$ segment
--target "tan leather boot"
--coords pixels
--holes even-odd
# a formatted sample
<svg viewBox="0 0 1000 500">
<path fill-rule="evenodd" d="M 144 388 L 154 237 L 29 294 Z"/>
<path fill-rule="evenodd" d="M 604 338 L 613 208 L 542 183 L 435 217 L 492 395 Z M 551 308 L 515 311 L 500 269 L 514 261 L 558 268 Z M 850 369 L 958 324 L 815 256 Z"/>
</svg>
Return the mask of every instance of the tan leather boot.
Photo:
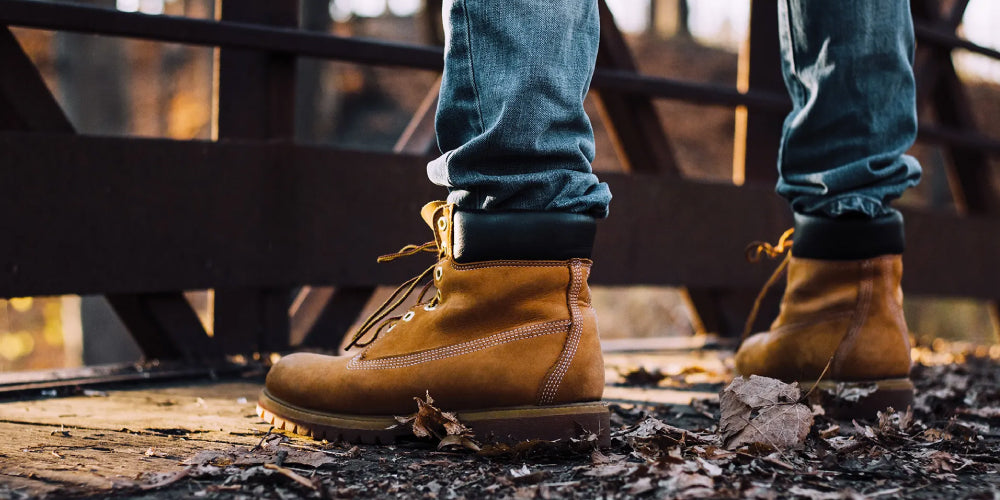
<svg viewBox="0 0 1000 500">
<path fill-rule="evenodd" d="M 870 417 L 890 406 L 901 411 L 913 402 L 913 385 L 909 378 L 911 364 L 909 335 L 903 314 L 900 282 L 902 275 L 902 219 L 898 215 L 889 220 L 879 220 L 874 226 L 865 226 L 866 221 L 830 221 L 796 216 L 795 244 L 787 264 L 787 287 L 782 300 L 780 313 L 769 330 L 747 337 L 736 354 L 736 369 L 742 375 L 762 375 L 790 382 L 797 380 L 806 392 L 818 381 L 813 400 L 838 417 Z M 860 388 L 849 398 L 834 398 L 839 383 L 841 396 L 846 388 Z M 873 252 L 879 256 L 863 258 Z"/>
<path fill-rule="evenodd" d="M 436 201 L 425 206 L 421 213 L 435 234 L 435 241 L 419 247 L 411 246 L 385 260 L 426 250 L 437 252 L 439 259 L 431 269 L 400 287 L 406 296 L 426 275 L 438 292 L 429 300 L 423 300 L 397 316 L 387 318 L 397 299 L 391 300 L 369 320 L 352 343 L 365 348 L 357 355 L 337 357 L 299 352 L 281 359 L 271 370 L 258 403 L 259 416 L 281 428 L 320 439 L 388 443 L 411 432 L 406 428 L 393 428 L 396 416 L 412 414 L 416 409 L 414 398 L 430 394 L 441 410 L 457 412 L 458 418 L 484 440 L 555 439 L 577 437 L 586 432 L 597 433 L 604 442 L 608 441 L 609 413 L 601 400 L 604 383 L 603 361 L 587 281 L 590 268 L 589 249 L 593 239 L 593 218 L 568 214 L 495 214 L 459 212 L 451 205 Z M 526 256 L 555 255 L 555 260 L 522 259 Z M 548 240 L 548 249 L 537 245 Z"/>
</svg>

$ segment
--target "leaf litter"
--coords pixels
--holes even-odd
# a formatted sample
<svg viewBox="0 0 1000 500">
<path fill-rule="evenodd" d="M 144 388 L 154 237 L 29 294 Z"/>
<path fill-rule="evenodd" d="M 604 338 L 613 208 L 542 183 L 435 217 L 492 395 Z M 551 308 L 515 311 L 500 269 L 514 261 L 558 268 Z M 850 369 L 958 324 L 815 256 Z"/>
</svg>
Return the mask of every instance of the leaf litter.
<svg viewBox="0 0 1000 500">
<path fill-rule="evenodd" d="M 718 384 L 719 399 L 693 401 L 690 405 L 612 404 L 612 447 L 599 449 L 594 435 L 560 442 L 532 441 L 510 444 L 480 443 L 455 414 L 436 407 L 430 395 L 416 400 L 416 413 L 398 420 L 424 441 L 390 446 L 360 446 L 312 441 L 284 434 L 268 433 L 256 447 L 202 452 L 184 462 L 182 471 L 142 478 L 145 488 L 163 498 L 380 498 L 390 496 L 430 498 L 792 498 L 821 499 L 906 497 L 911 498 L 993 498 L 1000 489 L 1000 435 L 997 415 L 1000 404 L 1000 365 L 993 359 L 969 357 L 960 365 L 915 367 L 913 374 L 919 397 L 912 408 L 890 409 L 869 420 L 839 421 L 800 403 L 802 388 L 762 377 L 738 378 L 726 385 Z M 847 401 L 864 396 L 864 385 L 831 390 Z M 127 489 L 113 496 L 127 499 Z"/>
<path fill-rule="evenodd" d="M 737 377 L 720 394 L 721 417 L 719 430 L 726 448 L 733 450 L 746 446 L 766 446 L 779 450 L 802 447 L 814 421 L 812 409 L 799 402 L 802 393 L 796 383 L 788 384 L 775 379 L 753 375 L 748 379 Z"/>
</svg>

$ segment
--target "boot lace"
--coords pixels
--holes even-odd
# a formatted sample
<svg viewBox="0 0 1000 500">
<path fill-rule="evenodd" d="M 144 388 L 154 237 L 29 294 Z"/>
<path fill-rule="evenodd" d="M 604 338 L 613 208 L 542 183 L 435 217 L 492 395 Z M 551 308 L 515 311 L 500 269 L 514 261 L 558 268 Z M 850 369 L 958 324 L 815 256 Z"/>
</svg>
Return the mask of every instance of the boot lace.
<svg viewBox="0 0 1000 500">
<path fill-rule="evenodd" d="M 741 345 L 752 332 L 752 329 L 758 315 L 763 300 L 773 286 L 783 275 L 788 265 L 791 255 L 789 251 L 794 243 L 791 237 L 794 232 L 794 227 L 784 232 L 775 245 L 761 241 L 752 242 L 746 249 L 746 257 L 748 261 L 754 263 L 758 262 L 765 256 L 771 259 L 775 259 L 785 254 L 781 262 L 764 285 L 755 299 L 754 304 L 748 317 L 740 341 Z"/>
<path fill-rule="evenodd" d="M 389 316 L 410 297 L 419 284 L 433 272 L 437 262 L 418 275 L 408 280 L 398 287 L 363 323 L 347 345 L 345 350 L 349 350 L 354 347 L 366 347 L 375 341 L 381 332 L 391 330 L 398 321 L 404 318 L 404 315 Z M 398 258 L 410 256 L 423 252 L 437 253 L 439 261 L 443 256 L 442 250 L 434 240 L 420 245 L 407 245 L 398 251 L 390 254 L 379 256 L 376 262 L 381 263 L 390 262 Z M 422 286 L 417 299 L 417 305 L 425 305 L 425 309 L 431 310 L 441 301 L 440 290 L 428 301 L 423 300 L 433 284 L 435 280 L 429 280 Z M 371 332 L 370 338 L 364 338 Z"/>
</svg>

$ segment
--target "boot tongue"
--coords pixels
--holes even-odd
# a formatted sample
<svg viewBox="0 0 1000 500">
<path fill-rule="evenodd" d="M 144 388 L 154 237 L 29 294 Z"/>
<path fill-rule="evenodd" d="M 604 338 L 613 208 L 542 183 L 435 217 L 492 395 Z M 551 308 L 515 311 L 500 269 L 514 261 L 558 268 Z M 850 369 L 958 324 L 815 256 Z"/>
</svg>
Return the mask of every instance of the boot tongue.
<svg viewBox="0 0 1000 500">
<path fill-rule="evenodd" d="M 431 229 L 435 236 L 435 241 L 438 245 L 438 249 L 445 255 L 449 255 L 451 243 L 450 240 L 451 228 L 449 227 L 452 219 L 451 214 L 454 206 L 444 201 L 435 201 L 426 204 L 421 211 L 421 216 Z"/>
<path fill-rule="evenodd" d="M 433 201 L 424 205 L 421 210 L 421 217 L 432 230 L 435 230 L 435 216 L 439 209 L 446 206 L 448 202 L 442 201 Z"/>
</svg>

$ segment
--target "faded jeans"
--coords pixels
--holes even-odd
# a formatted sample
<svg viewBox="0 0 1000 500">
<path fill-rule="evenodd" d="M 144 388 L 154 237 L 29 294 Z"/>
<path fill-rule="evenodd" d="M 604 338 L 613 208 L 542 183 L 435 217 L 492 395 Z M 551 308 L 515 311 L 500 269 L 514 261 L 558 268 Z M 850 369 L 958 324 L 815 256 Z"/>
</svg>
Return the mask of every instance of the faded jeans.
<svg viewBox="0 0 1000 500">
<path fill-rule="evenodd" d="M 447 0 L 444 11 L 446 30 L 445 66 L 435 127 L 442 155 L 427 165 L 430 181 L 449 189 L 448 200 L 467 210 L 558 211 L 607 216 L 611 193 L 590 170 L 594 155 L 593 129 L 583 107 L 596 59 L 599 37 L 597 0 Z M 779 0 L 779 31 L 784 79 L 794 106 L 784 123 L 779 153 L 777 190 L 798 213 L 831 217 L 844 215 L 878 217 L 895 211 L 887 205 L 920 180 L 920 164 L 905 153 L 916 136 L 915 86 L 912 67 L 914 38 L 908 0 Z"/>
</svg>

